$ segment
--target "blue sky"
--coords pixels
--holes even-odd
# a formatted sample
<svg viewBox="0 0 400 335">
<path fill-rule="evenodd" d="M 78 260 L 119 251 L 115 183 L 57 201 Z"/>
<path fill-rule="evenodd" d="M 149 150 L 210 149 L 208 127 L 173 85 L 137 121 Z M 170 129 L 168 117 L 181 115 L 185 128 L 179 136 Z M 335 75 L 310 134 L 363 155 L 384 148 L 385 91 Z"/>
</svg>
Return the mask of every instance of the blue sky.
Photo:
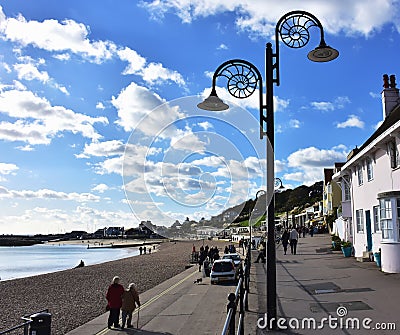
<svg viewBox="0 0 400 335">
<path fill-rule="evenodd" d="M 258 133 L 258 94 L 242 100 L 228 96 L 223 79 L 217 82 L 219 96 L 232 107 L 226 112 L 204 112 L 195 106 L 210 93 L 212 72 L 222 63 L 234 57 L 250 61 L 264 74 L 264 45 L 271 40 L 275 50 L 274 31 L 276 23 L 282 15 L 293 10 L 306 10 L 318 17 L 324 27 L 326 42 L 340 52 L 340 57 L 329 63 L 312 63 L 307 58 L 307 53 L 319 44 L 319 31 L 312 27 L 310 42 L 303 49 L 291 49 L 280 43 L 280 87 L 274 87 L 275 113 L 275 174 L 290 188 L 323 180 L 323 169 L 345 159 L 349 151 L 366 140 L 382 120 L 381 90 L 383 73 L 396 74 L 399 68 L 400 28 L 399 2 L 386 0 L 320 1 L 221 1 L 91 1 L 56 2 L 43 0 L 27 1 L 0 1 L 0 205 L 0 233 L 50 233 L 84 230 L 90 231 L 107 226 L 135 227 L 142 220 L 149 220 L 158 225 L 170 225 L 177 220 L 208 218 L 255 195 L 265 184 L 265 139 L 260 141 Z"/>
</svg>

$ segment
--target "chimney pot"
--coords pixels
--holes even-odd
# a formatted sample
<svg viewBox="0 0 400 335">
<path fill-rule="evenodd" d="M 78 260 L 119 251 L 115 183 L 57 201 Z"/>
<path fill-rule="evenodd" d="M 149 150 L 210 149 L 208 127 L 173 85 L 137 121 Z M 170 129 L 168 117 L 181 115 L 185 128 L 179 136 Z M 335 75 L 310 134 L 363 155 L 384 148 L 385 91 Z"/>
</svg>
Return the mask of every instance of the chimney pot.
<svg viewBox="0 0 400 335">
<path fill-rule="evenodd" d="M 384 74 L 383 77 L 383 84 L 384 82 L 383 87 L 385 88 L 389 88 L 389 76 L 386 74 Z"/>
<path fill-rule="evenodd" d="M 399 93 L 399 89 L 396 88 L 396 82 L 395 75 L 390 75 L 390 78 L 387 74 L 383 74 L 383 82 L 384 82 L 383 86 L 384 88 L 382 92 L 383 119 L 384 119 L 391 113 L 393 109 L 399 105 L 400 99 Z"/>
<path fill-rule="evenodd" d="M 390 75 L 390 87 L 392 88 L 396 88 L 395 75 Z"/>
</svg>

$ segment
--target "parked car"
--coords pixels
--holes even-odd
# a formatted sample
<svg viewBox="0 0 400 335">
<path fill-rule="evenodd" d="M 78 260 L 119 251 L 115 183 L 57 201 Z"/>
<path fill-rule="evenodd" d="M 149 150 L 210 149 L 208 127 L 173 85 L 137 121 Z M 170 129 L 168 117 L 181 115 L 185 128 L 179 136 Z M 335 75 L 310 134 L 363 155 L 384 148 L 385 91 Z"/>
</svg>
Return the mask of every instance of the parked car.
<svg viewBox="0 0 400 335">
<path fill-rule="evenodd" d="M 234 261 L 231 259 L 218 259 L 220 260 L 215 260 L 212 266 L 210 277 L 211 284 L 213 284 L 226 281 L 233 281 L 233 282 L 237 281 L 237 270 L 235 266 Z"/>
<path fill-rule="evenodd" d="M 235 265 L 237 272 L 242 265 L 242 259 L 240 255 L 241 254 L 235 253 L 228 253 L 223 255 L 222 259 L 229 259 L 233 260 L 233 261 Z"/>
</svg>

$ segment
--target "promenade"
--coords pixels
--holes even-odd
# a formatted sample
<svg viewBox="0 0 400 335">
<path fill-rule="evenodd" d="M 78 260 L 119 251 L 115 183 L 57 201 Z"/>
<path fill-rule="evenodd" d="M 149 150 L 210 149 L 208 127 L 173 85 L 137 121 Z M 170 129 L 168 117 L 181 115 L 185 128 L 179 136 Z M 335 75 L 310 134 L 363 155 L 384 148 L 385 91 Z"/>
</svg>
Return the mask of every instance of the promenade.
<svg viewBox="0 0 400 335">
<path fill-rule="evenodd" d="M 397 321 L 400 310 L 400 275 L 381 273 L 374 262 L 359 263 L 353 258 L 345 258 L 341 252 L 331 252 L 330 247 L 330 235 L 316 235 L 299 239 L 297 255 L 283 255 L 282 246 L 277 246 L 277 303 L 278 331 L 267 331 L 264 327 L 264 315 L 266 311 L 266 263 L 251 264 L 251 282 L 249 298 L 249 312 L 246 312 L 245 325 L 245 334 L 399 334 L 400 322 Z M 142 305 L 139 314 L 139 329 L 110 330 L 106 327 L 108 314 L 106 313 L 86 324 L 68 333 L 68 335 L 105 334 L 137 334 L 152 335 L 221 334 L 226 316 L 227 294 L 235 291 L 235 284 L 211 285 L 208 277 L 203 279 L 201 283 L 193 283 L 196 279 L 202 277 L 195 266 L 141 294 Z M 133 322 L 136 329 L 137 311 L 135 311 Z M 253 261 L 258 252 L 253 251 Z M 350 329 L 358 324 L 360 329 Z M 367 330 L 364 326 L 372 328 Z M 394 327 L 398 329 L 387 330 Z"/>
</svg>

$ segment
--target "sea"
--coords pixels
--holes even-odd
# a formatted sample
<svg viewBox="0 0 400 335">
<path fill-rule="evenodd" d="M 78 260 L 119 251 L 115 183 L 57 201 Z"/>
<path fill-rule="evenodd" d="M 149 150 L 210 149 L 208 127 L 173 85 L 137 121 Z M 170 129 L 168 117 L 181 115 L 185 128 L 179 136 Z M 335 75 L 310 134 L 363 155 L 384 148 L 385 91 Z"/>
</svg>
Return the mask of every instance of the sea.
<svg viewBox="0 0 400 335">
<path fill-rule="evenodd" d="M 87 265 L 91 265 L 139 255 L 139 248 L 87 248 L 87 245 L 61 244 L 39 244 L 31 246 L 13 247 L 0 247 L 0 280 L 2 281 L 48 273 L 69 269 L 78 265 L 81 260 Z"/>
</svg>

